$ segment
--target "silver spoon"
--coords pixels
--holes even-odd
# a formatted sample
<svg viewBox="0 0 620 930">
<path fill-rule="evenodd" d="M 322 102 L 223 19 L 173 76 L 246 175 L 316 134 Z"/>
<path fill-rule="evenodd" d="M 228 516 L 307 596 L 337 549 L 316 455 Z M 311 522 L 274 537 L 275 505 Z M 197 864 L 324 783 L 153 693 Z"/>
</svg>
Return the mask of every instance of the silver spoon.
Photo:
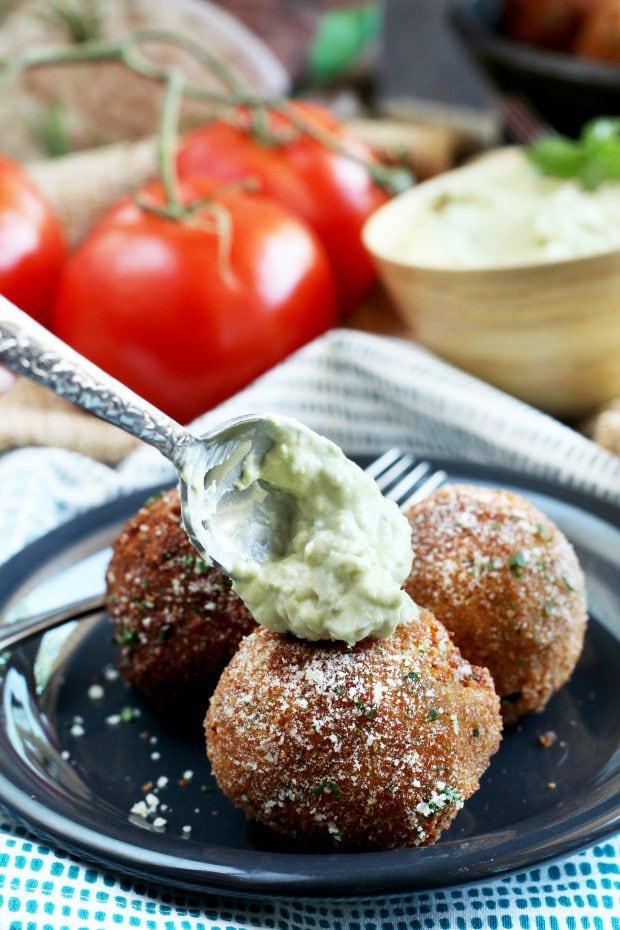
<svg viewBox="0 0 620 930">
<path fill-rule="evenodd" d="M 60 396 L 154 447 L 169 460 L 179 474 L 183 522 L 191 541 L 202 556 L 228 573 L 235 562 L 254 561 L 261 562 L 284 551 L 290 532 L 295 500 L 288 493 L 259 479 L 242 487 L 238 487 L 248 456 L 259 462 L 275 443 L 269 432 L 269 419 L 258 415 L 249 415 L 230 420 L 201 436 L 196 436 L 65 344 L 0 295 L 0 364 L 50 389 Z M 290 419 L 291 426 L 301 425 Z"/>
<path fill-rule="evenodd" d="M 387 499 L 395 501 L 404 513 L 415 502 L 429 495 L 446 481 L 447 475 L 445 471 L 435 469 L 430 462 L 421 460 L 396 448 L 391 448 L 369 464 L 364 470 L 375 479 L 379 488 Z M 49 610 L 3 625 L 0 616 L 0 654 L 5 650 L 35 636 L 70 621 L 89 619 L 104 615 L 105 609 L 105 595 L 101 593 Z"/>
</svg>

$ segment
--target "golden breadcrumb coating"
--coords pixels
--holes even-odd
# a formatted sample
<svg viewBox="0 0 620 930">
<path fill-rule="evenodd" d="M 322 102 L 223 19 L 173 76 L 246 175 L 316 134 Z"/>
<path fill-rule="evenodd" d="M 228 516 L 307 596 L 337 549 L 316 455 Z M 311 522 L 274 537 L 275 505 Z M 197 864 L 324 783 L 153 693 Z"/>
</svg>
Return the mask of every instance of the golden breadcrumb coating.
<svg viewBox="0 0 620 930">
<path fill-rule="evenodd" d="M 161 713 L 180 719 L 186 711 L 200 724 L 204 716 L 209 694 L 220 673 L 235 651 L 242 637 L 254 629 L 255 622 L 245 606 L 231 588 L 229 579 L 218 570 L 205 564 L 190 542 L 181 524 L 179 492 L 175 489 L 150 502 L 126 523 L 112 547 L 113 552 L 107 573 L 107 609 L 113 621 L 115 638 L 119 648 L 118 664 L 125 679 L 144 694 Z"/>
<path fill-rule="evenodd" d="M 383 640 L 367 639 L 350 648 L 343 643 L 312 643 L 260 629 L 244 640 L 216 686 L 205 722 L 208 755 L 220 788 L 247 816 L 306 843 L 343 849 L 386 849 L 433 843 L 453 819 L 467 797 L 478 788 L 480 778 L 500 742 L 501 722 L 499 703 L 487 670 L 470 666 L 451 643 L 444 628 L 425 610 Z"/>
<path fill-rule="evenodd" d="M 450 485 L 437 491 L 409 510 L 414 560 L 405 588 L 415 601 L 431 611 L 443 623 L 466 658 L 489 669 L 502 702 L 504 723 L 513 723 L 524 714 L 543 710 L 550 697 L 569 679 L 581 652 L 587 619 L 584 578 L 572 546 L 553 522 L 522 497 L 508 491 L 465 485 Z"/>
</svg>

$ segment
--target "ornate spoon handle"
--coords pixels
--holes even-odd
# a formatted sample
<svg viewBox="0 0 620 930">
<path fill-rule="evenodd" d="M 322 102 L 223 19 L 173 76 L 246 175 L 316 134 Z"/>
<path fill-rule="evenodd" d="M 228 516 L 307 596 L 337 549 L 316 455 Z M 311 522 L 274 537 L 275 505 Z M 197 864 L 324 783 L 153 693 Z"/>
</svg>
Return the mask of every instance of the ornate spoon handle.
<svg viewBox="0 0 620 930">
<path fill-rule="evenodd" d="M 19 375 L 24 376 L 50 389 L 60 396 L 155 447 L 179 469 L 184 464 L 186 448 L 195 442 L 195 437 L 173 420 L 73 350 L 0 295 L 0 363 Z"/>
</svg>

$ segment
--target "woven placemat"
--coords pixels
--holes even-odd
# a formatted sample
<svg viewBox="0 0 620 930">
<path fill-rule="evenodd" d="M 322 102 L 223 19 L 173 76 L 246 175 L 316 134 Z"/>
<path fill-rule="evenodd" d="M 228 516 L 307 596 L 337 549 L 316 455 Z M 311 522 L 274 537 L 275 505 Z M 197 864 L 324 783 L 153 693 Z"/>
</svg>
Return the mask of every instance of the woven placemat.
<svg viewBox="0 0 620 930">
<path fill-rule="evenodd" d="M 80 410 L 73 405 L 60 399 L 48 390 L 23 379 L 17 379 L 12 388 L 0 398 L 0 452 L 31 446 L 54 446 L 81 453 L 109 465 L 115 465 L 141 444 L 116 427 L 111 426 Z"/>
</svg>

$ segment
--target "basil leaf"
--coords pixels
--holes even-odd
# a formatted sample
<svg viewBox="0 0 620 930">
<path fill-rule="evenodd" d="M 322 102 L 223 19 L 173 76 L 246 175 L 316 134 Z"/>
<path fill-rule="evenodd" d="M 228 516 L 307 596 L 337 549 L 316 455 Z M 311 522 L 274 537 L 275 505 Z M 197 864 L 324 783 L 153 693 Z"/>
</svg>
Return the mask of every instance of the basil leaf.
<svg viewBox="0 0 620 930">
<path fill-rule="evenodd" d="M 583 155 L 577 142 L 560 137 L 551 137 L 534 142 L 527 150 L 527 155 L 531 162 L 536 165 L 543 174 L 566 178 L 576 177 L 581 172 L 583 161 Z"/>
<path fill-rule="evenodd" d="M 381 23 L 381 12 L 378 3 L 373 2 L 346 9 L 336 9 L 324 15 L 320 20 L 316 34 L 310 50 L 309 63 L 309 74 L 311 81 L 321 83 L 334 79 L 352 66 L 369 46 L 379 38 Z"/>
<path fill-rule="evenodd" d="M 600 118 L 588 122 L 583 128 L 582 133 L 582 137 L 585 143 L 594 142 L 600 143 L 615 139 L 620 141 L 620 118 Z"/>
<path fill-rule="evenodd" d="M 604 183 L 610 181 L 620 181 L 620 118 L 605 117 L 591 121 L 583 127 L 580 138 L 576 141 L 559 136 L 539 140 L 526 150 L 527 157 L 543 174 L 563 178 L 575 178 L 585 190 L 594 191 Z"/>
</svg>

